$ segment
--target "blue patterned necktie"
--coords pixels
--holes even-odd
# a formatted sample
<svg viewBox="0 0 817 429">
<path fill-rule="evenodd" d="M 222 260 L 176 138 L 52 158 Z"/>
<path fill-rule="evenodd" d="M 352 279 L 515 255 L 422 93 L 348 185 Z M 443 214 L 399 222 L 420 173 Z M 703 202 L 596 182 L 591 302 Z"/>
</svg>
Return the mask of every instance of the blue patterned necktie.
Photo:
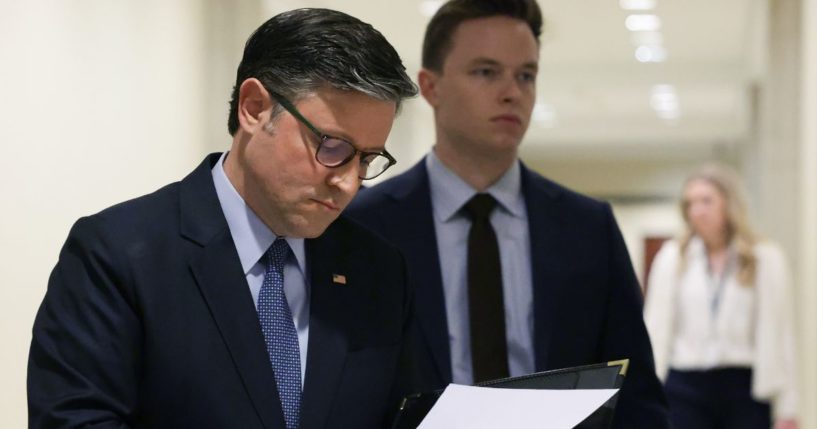
<svg viewBox="0 0 817 429">
<path fill-rule="evenodd" d="M 268 353 L 280 398 L 287 429 L 297 429 L 299 425 L 299 417 L 301 397 L 301 384 L 300 353 L 297 333 L 289 305 L 284 292 L 284 265 L 290 249 L 285 239 L 277 238 L 265 254 L 266 270 L 258 301 L 258 313 Z"/>
</svg>

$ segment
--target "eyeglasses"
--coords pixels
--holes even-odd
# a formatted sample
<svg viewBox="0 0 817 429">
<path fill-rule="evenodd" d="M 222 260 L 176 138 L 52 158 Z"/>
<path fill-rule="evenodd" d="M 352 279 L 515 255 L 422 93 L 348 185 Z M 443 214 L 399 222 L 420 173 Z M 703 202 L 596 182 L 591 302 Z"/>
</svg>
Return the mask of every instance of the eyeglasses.
<svg viewBox="0 0 817 429">
<path fill-rule="evenodd" d="M 331 168 L 336 168 L 344 165 L 353 160 L 358 153 L 360 154 L 360 163 L 359 178 L 363 180 L 372 179 L 380 175 L 397 162 L 385 149 L 381 152 L 367 152 L 358 150 L 353 144 L 343 139 L 324 134 L 320 131 L 298 112 L 294 105 L 282 96 L 272 91 L 269 91 L 272 97 L 286 110 L 315 134 L 320 140 L 315 155 L 316 161 L 322 165 Z"/>
</svg>

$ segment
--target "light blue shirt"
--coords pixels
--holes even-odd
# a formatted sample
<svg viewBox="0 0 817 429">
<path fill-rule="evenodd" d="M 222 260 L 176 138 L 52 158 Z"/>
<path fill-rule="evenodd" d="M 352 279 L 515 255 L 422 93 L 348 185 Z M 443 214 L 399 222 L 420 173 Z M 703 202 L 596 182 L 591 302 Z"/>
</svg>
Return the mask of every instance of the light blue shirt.
<svg viewBox="0 0 817 429">
<path fill-rule="evenodd" d="M 426 158 L 426 166 L 429 175 L 433 215 L 441 267 L 451 355 L 453 382 L 460 384 L 473 384 L 473 379 L 470 340 L 467 275 L 467 242 L 471 221 L 460 210 L 477 192 L 440 161 L 432 150 Z M 528 221 L 525 202 L 521 190 L 521 168 L 517 161 L 497 182 L 485 190 L 499 202 L 489 218 L 498 239 L 502 276 L 509 369 L 511 377 L 532 373 L 535 369 L 533 343 L 533 298 Z"/>
<path fill-rule="evenodd" d="M 254 302 L 257 309 L 260 290 L 264 279 L 265 264 L 262 258 L 277 237 L 247 205 L 228 179 L 223 168 L 223 163 L 229 152 L 225 152 L 211 171 L 218 198 L 236 248 Z M 288 257 L 284 269 L 284 290 L 294 321 L 298 336 L 300 356 L 301 380 L 302 386 L 305 379 L 306 362 L 309 333 L 309 285 L 306 279 L 306 264 L 304 238 L 286 238 L 292 251 Z"/>
</svg>

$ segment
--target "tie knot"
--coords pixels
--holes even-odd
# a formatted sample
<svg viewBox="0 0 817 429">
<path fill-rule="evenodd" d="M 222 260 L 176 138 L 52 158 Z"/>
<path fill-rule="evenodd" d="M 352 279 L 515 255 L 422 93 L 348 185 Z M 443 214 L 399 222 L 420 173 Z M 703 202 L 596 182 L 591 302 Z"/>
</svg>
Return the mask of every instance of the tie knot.
<svg viewBox="0 0 817 429">
<path fill-rule="evenodd" d="M 277 238 L 269 248 L 266 253 L 268 266 L 275 268 L 281 268 L 284 266 L 287 254 L 290 248 L 285 239 L 281 238 Z"/>
<path fill-rule="evenodd" d="M 487 193 L 478 193 L 473 197 L 463 206 L 464 210 L 470 217 L 472 221 L 487 220 L 493 210 L 496 206 L 497 202 L 494 197 Z"/>
</svg>

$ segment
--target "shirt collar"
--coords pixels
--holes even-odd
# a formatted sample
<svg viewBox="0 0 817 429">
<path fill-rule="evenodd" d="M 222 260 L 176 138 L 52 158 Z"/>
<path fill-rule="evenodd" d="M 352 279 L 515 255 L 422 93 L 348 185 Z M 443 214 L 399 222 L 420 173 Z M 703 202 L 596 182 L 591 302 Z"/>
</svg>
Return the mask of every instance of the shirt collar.
<svg viewBox="0 0 817 429">
<path fill-rule="evenodd" d="M 696 257 L 707 258 L 707 252 L 706 245 L 704 241 L 701 237 L 697 235 L 693 235 L 690 239 L 687 248 L 687 252 L 692 254 Z M 727 252 L 730 258 L 734 256 L 737 252 L 734 240 L 727 245 Z"/>
<path fill-rule="evenodd" d="M 438 221 L 445 222 L 451 220 L 468 201 L 478 192 L 458 176 L 442 162 L 433 150 L 427 156 L 425 161 L 430 180 L 431 195 L 433 202 L 433 208 L 434 214 Z M 512 216 L 519 218 L 526 218 L 526 211 L 523 196 L 521 192 L 521 168 L 518 160 L 508 169 L 498 181 L 485 190 L 498 201 L 499 207 Z"/>
<path fill-rule="evenodd" d="M 277 237 L 258 217 L 245 202 L 224 173 L 223 163 L 229 152 L 225 152 L 213 168 L 211 172 L 219 201 L 229 227 L 245 276 L 261 258 Z M 301 272 L 305 274 L 305 258 L 304 239 L 287 237 L 286 239 L 296 259 Z"/>
</svg>

